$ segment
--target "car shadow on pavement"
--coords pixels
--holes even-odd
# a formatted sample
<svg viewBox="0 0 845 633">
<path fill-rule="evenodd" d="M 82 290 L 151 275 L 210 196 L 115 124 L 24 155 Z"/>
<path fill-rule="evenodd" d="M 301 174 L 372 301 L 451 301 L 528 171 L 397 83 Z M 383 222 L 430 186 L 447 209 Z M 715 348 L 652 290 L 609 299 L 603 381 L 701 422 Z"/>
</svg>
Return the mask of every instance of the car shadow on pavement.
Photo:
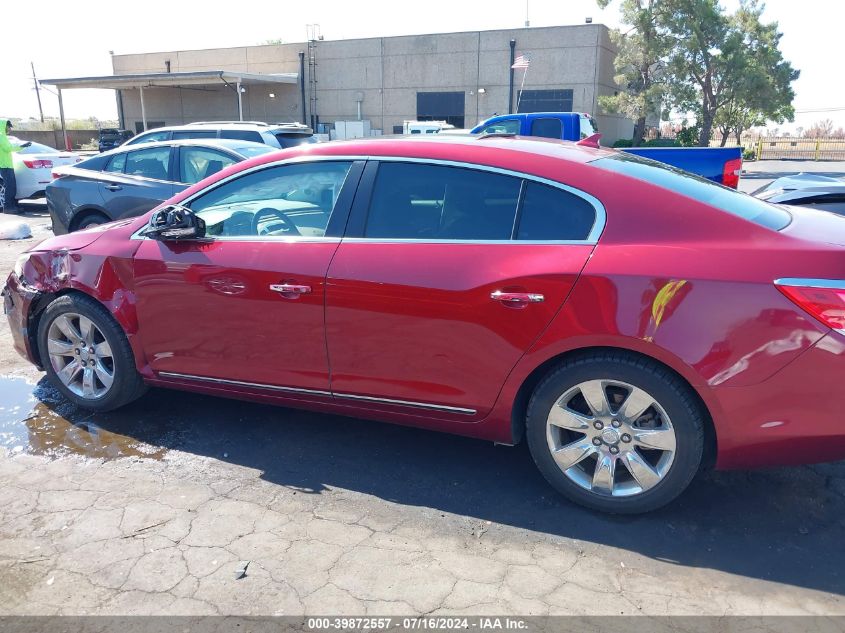
<svg viewBox="0 0 845 633">
<path fill-rule="evenodd" d="M 488 442 L 362 420 L 166 390 L 153 390 L 136 402 L 114 413 L 98 414 L 76 410 L 42 379 L 35 391 L 38 405 L 62 416 L 76 440 L 66 451 L 87 453 L 79 431 L 94 432 L 108 442 L 133 440 L 150 446 L 150 454 L 174 449 L 261 471 L 263 480 L 310 494 L 320 494 L 329 488 L 355 491 L 400 504 L 433 508 L 439 511 L 627 550 L 682 566 L 710 568 L 734 574 L 845 595 L 843 539 L 845 531 L 845 462 L 818 466 L 751 472 L 702 473 L 680 499 L 663 509 L 644 516 L 619 517 L 590 512 L 563 499 L 541 478 L 525 446 L 497 447 Z M 28 428 L 30 445 L 38 435 L 37 429 Z M 63 439 L 53 436 L 52 446 L 62 448 Z"/>
</svg>

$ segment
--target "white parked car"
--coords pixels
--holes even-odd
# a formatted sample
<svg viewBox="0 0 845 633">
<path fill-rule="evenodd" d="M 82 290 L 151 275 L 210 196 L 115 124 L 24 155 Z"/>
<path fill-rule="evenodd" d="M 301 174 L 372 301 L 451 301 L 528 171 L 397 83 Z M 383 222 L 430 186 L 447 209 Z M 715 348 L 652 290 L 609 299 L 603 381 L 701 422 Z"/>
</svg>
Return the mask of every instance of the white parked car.
<svg viewBox="0 0 845 633">
<path fill-rule="evenodd" d="M 52 172 L 55 168 L 74 164 L 83 160 L 83 157 L 73 152 L 60 151 L 48 146 L 33 142 L 32 145 L 12 154 L 15 173 L 18 199 L 24 199 L 43 196 L 46 186 L 52 181 Z M 27 141 L 9 135 L 9 141 L 14 145 L 19 145 Z M 2 191 L 3 197 L 6 191 Z"/>
</svg>

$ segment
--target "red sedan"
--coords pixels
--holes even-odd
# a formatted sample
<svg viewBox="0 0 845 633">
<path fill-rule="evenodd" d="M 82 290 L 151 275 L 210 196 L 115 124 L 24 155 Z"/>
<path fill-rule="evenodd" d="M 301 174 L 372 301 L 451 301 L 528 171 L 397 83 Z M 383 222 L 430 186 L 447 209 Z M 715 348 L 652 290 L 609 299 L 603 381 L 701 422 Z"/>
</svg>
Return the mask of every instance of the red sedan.
<svg viewBox="0 0 845 633">
<path fill-rule="evenodd" d="M 642 512 L 661 506 L 681 493 L 702 465 L 730 468 L 803 463 L 845 457 L 845 428 L 838 399 L 845 363 L 845 219 L 827 213 L 775 206 L 650 161 L 594 147 L 535 139 L 454 137 L 433 139 L 376 139 L 308 146 L 270 154 L 231 167 L 187 190 L 148 215 L 47 240 L 21 257 L 3 293 L 17 349 L 45 372 L 69 400 L 93 410 L 109 410 L 133 401 L 149 384 L 395 422 L 511 444 L 526 438 L 538 467 L 553 486 L 576 503 L 611 512 Z"/>
</svg>

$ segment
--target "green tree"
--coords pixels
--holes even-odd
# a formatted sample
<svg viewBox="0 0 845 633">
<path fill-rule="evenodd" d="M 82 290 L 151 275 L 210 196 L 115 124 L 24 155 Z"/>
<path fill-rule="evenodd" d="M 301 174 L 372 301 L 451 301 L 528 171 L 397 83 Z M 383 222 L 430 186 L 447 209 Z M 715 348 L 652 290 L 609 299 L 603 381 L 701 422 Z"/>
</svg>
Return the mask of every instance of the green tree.
<svg viewBox="0 0 845 633">
<path fill-rule="evenodd" d="M 799 75 L 783 57 L 778 47 L 781 35 L 777 30 L 777 23 L 763 24 L 761 18 L 763 7 L 755 0 L 742 0 L 738 10 L 732 17 L 724 14 L 717 0 L 665 0 L 665 25 L 674 41 L 669 58 L 667 71 L 672 78 L 673 105 L 680 110 L 695 112 L 700 128 L 699 145 L 708 146 L 714 124 L 724 125 L 735 133 L 764 120 L 772 119 L 781 122 L 792 117 L 791 103 L 794 95 L 790 85 Z"/>
<path fill-rule="evenodd" d="M 623 114 L 635 121 L 632 143 L 635 147 L 641 144 L 645 133 L 647 117 L 655 114 L 659 116 L 665 87 L 665 65 L 671 42 L 661 27 L 662 19 L 661 10 L 662 0 L 622 0 L 620 7 L 622 22 L 630 26 L 626 31 L 615 30 L 611 32 L 611 39 L 618 50 L 613 64 L 616 72 L 615 81 L 620 88 L 615 95 L 602 95 L 598 100 L 600 106 L 607 112 Z M 613 0 L 596 0 L 600 8 L 606 8 Z"/>
</svg>

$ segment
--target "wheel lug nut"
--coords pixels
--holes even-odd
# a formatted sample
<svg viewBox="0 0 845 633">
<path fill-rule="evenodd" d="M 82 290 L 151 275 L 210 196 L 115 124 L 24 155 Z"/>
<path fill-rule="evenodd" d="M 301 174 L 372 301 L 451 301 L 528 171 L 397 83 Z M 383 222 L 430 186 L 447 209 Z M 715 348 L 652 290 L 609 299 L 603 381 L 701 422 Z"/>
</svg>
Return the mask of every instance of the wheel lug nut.
<svg viewBox="0 0 845 633">
<path fill-rule="evenodd" d="M 623 442 L 631 442 L 632 437 L 628 434 L 623 434 L 621 439 L 622 439 Z"/>
<path fill-rule="evenodd" d="M 597 446 L 599 446 L 602 444 L 602 440 L 599 438 L 593 438 L 592 443 Z"/>
<path fill-rule="evenodd" d="M 594 428 L 598 430 L 600 430 L 604 428 L 604 426 L 602 422 L 597 421 L 597 422 L 594 423 Z"/>
<path fill-rule="evenodd" d="M 80 348 L 79 350 L 78 348 L 74 350 L 76 355 L 79 355 L 80 353 Z"/>
<path fill-rule="evenodd" d="M 619 450 L 617 447 L 613 446 L 609 449 L 612 454 L 616 454 L 620 451 Z"/>
<path fill-rule="evenodd" d="M 611 425 L 615 428 L 619 428 L 621 425 L 621 424 L 618 420 L 614 420 Z"/>
</svg>

